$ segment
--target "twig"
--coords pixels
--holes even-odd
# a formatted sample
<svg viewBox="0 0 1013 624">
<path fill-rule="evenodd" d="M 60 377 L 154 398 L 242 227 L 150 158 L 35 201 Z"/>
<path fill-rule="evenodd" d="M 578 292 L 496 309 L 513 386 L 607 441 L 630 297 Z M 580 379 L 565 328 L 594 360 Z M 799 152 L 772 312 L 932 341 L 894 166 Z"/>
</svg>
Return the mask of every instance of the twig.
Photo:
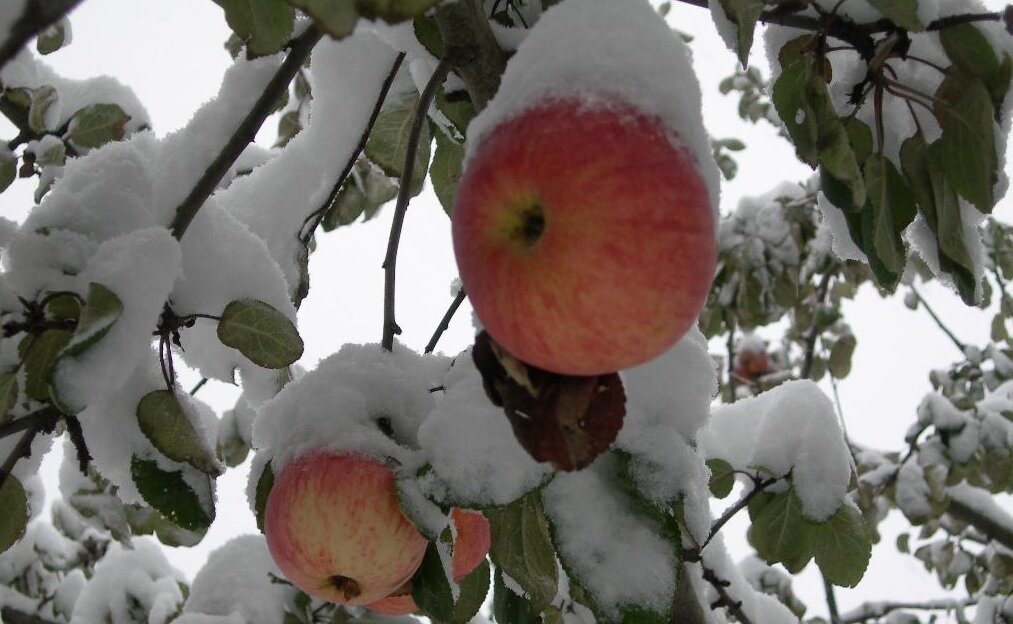
<svg viewBox="0 0 1013 624">
<path fill-rule="evenodd" d="M 963 354 L 965 351 L 965 344 L 957 338 L 928 304 L 912 284 L 911 290 L 919 302 L 937 325 Z"/>
<path fill-rule="evenodd" d="M 981 512 L 951 492 L 949 496 L 949 505 L 946 512 L 956 519 L 971 525 L 981 532 L 990 539 L 1001 544 L 1008 549 L 1013 550 L 1013 528 L 1007 523 L 1005 524 L 986 514 Z"/>
<path fill-rule="evenodd" d="M 830 624 L 842 624 L 837 604 L 835 590 L 833 585 L 826 576 L 826 574 L 821 572 L 821 574 L 825 591 L 828 610 L 828 614 L 830 619 Z"/>
<path fill-rule="evenodd" d="M 707 537 L 699 548 L 701 552 L 717 534 L 724 525 L 736 514 L 748 505 L 752 499 L 766 488 L 775 483 L 778 479 L 773 477 L 763 480 L 759 480 L 757 476 L 752 476 L 754 482 L 754 486 L 752 490 L 743 496 L 733 505 L 726 510 L 713 524 Z"/>
<path fill-rule="evenodd" d="M 448 327 L 452 318 L 464 300 L 466 295 L 462 287 L 460 288 L 451 304 L 441 320 L 430 340 L 425 347 L 424 353 L 428 354 L 433 352 L 439 340 Z"/>
<path fill-rule="evenodd" d="M 25 10 L 17 20 L 11 25 L 9 35 L 6 40 L 0 43 L 0 70 L 9 61 L 15 57 L 18 53 L 29 41 L 47 28 L 60 20 L 76 6 L 82 0 L 35 0 L 25 3 Z"/>
<path fill-rule="evenodd" d="M 37 423 L 26 431 L 18 440 L 2 466 L 0 466 L 0 489 L 5 483 L 8 475 L 10 475 L 17 461 L 24 457 L 30 456 L 31 445 L 36 435 L 42 430 L 42 426 Z"/>
<path fill-rule="evenodd" d="M 311 24 L 306 30 L 292 41 L 290 52 L 246 116 L 241 122 L 212 163 L 208 167 L 188 195 L 176 209 L 171 228 L 172 235 L 178 240 L 182 238 L 194 217 L 232 165 L 248 145 L 254 141 L 257 132 L 267 118 L 275 109 L 278 100 L 309 56 L 313 48 L 324 34 Z"/>
<path fill-rule="evenodd" d="M 803 364 L 800 374 L 800 378 L 804 379 L 808 379 L 812 370 L 816 340 L 819 334 L 819 307 L 824 301 L 829 289 L 829 283 L 835 272 L 833 271 L 827 271 L 822 277 L 817 287 L 816 295 L 817 295 L 816 305 L 814 307 L 812 323 L 805 342 L 805 351 Z"/>
<path fill-rule="evenodd" d="M 881 618 L 890 612 L 903 609 L 914 610 L 960 610 L 965 607 L 977 604 L 978 600 L 974 598 L 960 600 L 931 600 L 923 602 L 900 602 L 890 601 L 865 603 L 843 615 L 840 624 L 859 624 L 869 620 Z"/>
<path fill-rule="evenodd" d="M 41 426 L 44 428 L 50 428 L 54 427 L 62 415 L 57 409 L 51 406 L 48 406 L 21 417 L 0 425 L 0 439 L 37 426 Z"/>
<path fill-rule="evenodd" d="M 313 234 L 327 213 L 328 209 L 334 204 L 343 185 L 350 174 L 357 159 L 365 147 L 372 129 L 384 103 L 398 71 L 405 57 L 405 53 L 401 52 L 396 57 L 394 62 L 383 83 L 366 126 L 360 136 L 359 142 L 353 152 L 349 157 L 336 181 L 327 197 L 318 209 L 306 217 L 299 237 L 303 245 L 307 245 Z"/>
<path fill-rule="evenodd" d="M 394 335 L 401 333 L 395 319 L 395 281 L 397 254 L 401 232 L 411 192 L 411 183 L 414 172 L 414 163 L 422 128 L 428 116 L 428 109 L 432 102 L 437 89 L 445 79 L 449 70 L 449 66 L 445 59 L 440 61 L 421 94 L 410 131 L 393 220 L 390 233 L 386 255 L 382 267 L 385 273 L 383 337 L 380 346 L 387 351 L 392 351 Z"/>
<path fill-rule="evenodd" d="M 203 377 L 197 382 L 189 392 L 189 396 L 194 396 L 210 379 L 206 377 Z"/>
<path fill-rule="evenodd" d="M 93 459 L 89 452 L 80 422 L 77 416 L 66 416 L 64 419 L 66 424 L 67 432 L 75 449 L 78 462 L 79 469 L 82 474 L 86 474 L 91 460 Z"/>
<path fill-rule="evenodd" d="M 727 364 L 728 382 L 726 397 L 726 403 L 732 403 L 735 401 L 735 384 L 736 376 L 734 372 L 734 364 L 735 352 L 734 348 L 735 342 L 735 329 L 726 318 L 726 322 L 729 326 L 729 333 L 726 344 L 728 360 Z"/>
<path fill-rule="evenodd" d="M 1002 13 L 995 12 L 993 13 L 969 14 L 961 14 L 943 17 L 934 20 L 926 26 L 926 31 L 937 31 L 956 26 L 962 24 L 983 21 L 1002 21 Z"/>
<path fill-rule="evenodd" d="M 746 615 L 742 609 L 742 602 L 734 599 L 727 591 L 730 582 L 719 578 L 714 571 L 701 564 L 701 568 L 703 573 L 703 578 L 715 588 L 719 598 L 711 605 L 711 609 L 725 607 L 736 619 L 741 624 L 752 624 L 751 619 Z"/>
</svg>

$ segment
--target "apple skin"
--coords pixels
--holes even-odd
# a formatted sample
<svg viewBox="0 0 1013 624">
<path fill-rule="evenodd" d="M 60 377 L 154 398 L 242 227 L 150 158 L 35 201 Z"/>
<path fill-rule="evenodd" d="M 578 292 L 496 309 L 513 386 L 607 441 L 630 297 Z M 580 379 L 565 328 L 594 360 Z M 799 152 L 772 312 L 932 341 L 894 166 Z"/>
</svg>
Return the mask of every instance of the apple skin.
<svg viewBox="0 0 1013 624">
<path fill-rule="evenodd" d="M 487 555 L 491 547 L 491 532 L 488 520 L 480 513 L 453 507 L 450 513 L 450 519 L 454 526 L 455 541 L 451 560 L 452 576 L 455 583 L 459 583 L 480 565 Z M 381 614 L 396 616 L 409 614 L 418 611 L 417 606 L 412 597 L 410 585 L 396 591 L 395 595 L 391 595 L 365 606 L 370 609 Z"/>
<path fill-rule="evenodd" d="M 471 154 L 460 181 L 452 215 L 453 244 L 462 284 L 482 325 L 497 342 L 519 360 L 556 373 L 575 375 L 606 374 L 647 361 L 668 349 L 695 323 L 707 297 L 716 262 L 715 222 L 709 192 L 697 164 L 663 123 L 619 101 L 602 100 L 594 104 L 563 98 L 542 102 L 493 128 Z"/>
<path fill-rule="evenodd" d="M 282 470 L 273 484 L 265 510 L 265 536 L 274 561 L 292 584 L 310 595 L 341 604 L 364 605 L 388 595 L 409 580 L 420 565 L 428 543 L 401 512 L 394 490 L 394 473 L 378 460 L 358 454 L 312 453 L 296 459 Z"/>
</svg>

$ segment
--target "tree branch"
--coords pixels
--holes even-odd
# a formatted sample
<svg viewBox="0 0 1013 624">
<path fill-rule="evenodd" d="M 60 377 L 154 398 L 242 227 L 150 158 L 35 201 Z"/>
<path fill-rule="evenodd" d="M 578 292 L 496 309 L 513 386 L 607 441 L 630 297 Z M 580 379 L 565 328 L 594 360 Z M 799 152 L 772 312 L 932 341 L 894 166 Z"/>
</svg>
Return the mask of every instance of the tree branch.
<svg viewBox="0 0 1013 624">
<path fill-rule="evenodd" d="M 36 614 L 25 613 L 17 610 L 9 606 L 3 606 L 0 610 L 0 621 L 9 624 L 55 624 L 57 623 L 45 619 Z"/>
<path fill-rule="evenodd" d="M 714 587 L 719 597 L 711 606 L 712 609 L 723 607 L 727 609 L 736 619 L 741 624 L 753 624 L 750 618 L 746 615 L 742 609 L 742 602 L 735 600 L 727 591 L 727 587 L 731 584 L 727 581 L 719 578 L 714 571 L 701 564 L 704 579 Z"/>
<path fill-rule="evenodd" d="M 919 302 L 937 325 L 963 354 L 965 350 L 965 344 L 956 337 L 953 333 L 943 322 L 928 304 L 912 284 L 911 290 Z"/>
<path fill-rule="evenodd" d="M 704 549 L 718 532 L 731 518 L 748 505 L 752 499 L 766 488 L 775 483 L 779 479 L 772 477 L 762 481 L 753 476 L 754 482 L 754 486 L 751 491 L 744 495 L 733 505 L 726 510 L 713 524 L 707 537 L 704 542 L 699 548 L 700 552 Z"/>
<path fill-rule="evenodd" d="M 249 112 L 195 185 L 189 194 L 176 209 L 171 228 L 172 234 L 177 240 L 181 239 L 194 217 L 232 165 L 247 146 L 254 141 L 258 130 L 274 109 L 278 100 L 308 58 L 313 48 L 324 33 L 311 24 L 304 32 L 293 40 L 289 54 L 256 101 Z"/>
<path fill-rule="evenodd" d="M 424 353 L 428 354 L 433 352 L 438 342 L 442 335 L 449 326 L 450 321 L 464 300 L 466 295 L 463 288 L 459 288 L 457 294 L 444 315 L 441 320 L 430 340 L 425 347 Z"/>
<path fill-rule="evenodd" d="M 1004 524 L 996 519 L 980 512 L 959 497 L 950 492 L 947 513 L 953 517 L 974 527 L 990 539 L 999 543 L 1008 549 L 1013 550 L 1013 528 L 1008 524 Z"/>
<path fill-rule="evenodd" d="M 477 110 L 481 111 L 497 91 L 501 75 L 506 68 L 507 55 L 498 45 L 486 16 L 482 12 L 480 4 L 474 0 L 460 0 L 454 3 L 446 3 L 439 7 L 435 15 L 436 22 L 445 46 L 445 56 L 452 70 L 462 79 Z"/>
<path fill-rule="evenodd" d="M 821 575 L 825 592 L 829 618 L 830 618 L 830 624 L 842 624 L 841 617 L 839 613 L 834 586 L 827 577 L 826 574 L 821 571 Z"/>
<path fill-rule="evenodd" d="M 50 26 L 56 23 L 79 4 L 82 0 L 32 0 L 25 3 L 25 10 L 17 20 L 11 26 L 9 35 L 6 40 L 0 43 L 0 70 L 4 67 L 29 41 Z"/>
<path fill-rule="evenodd" d="M 48 429 L 54 428 L 62 414 L 55 408 L 51 406 L 48 406 L 7 422 L 0 426 L 0 439 L 31 428 L 39 426 Z"/>
<path fill-rule="evenodd" d="M 428 116 L 428 111 L 437 89 L 445 79 L 449 70 L 449 65 L 445 60 L 441 60 L 421 94 L 410 131 L 394 216 L 391 228 L 386 255 L 382 267 L 385 273 L 383 335 L 380 347 L 388 352 L 393 349 L 393 337 L 401 332 L 395 320 L 395 284 L 397 253 L 405 216 L 411 193 L 411 182 L 414 171 L 414 163 L 422 128 Z"/>
<path fill-rule="evenodd" d="M 841 624 L 859 624 L 866 621 L 881 618 L 890 612 L 903 609 L 914 610 L 960 610 L 965 607 L 977 604 L 977 600 L 972 598 L 961 600 L 930 600 L 923 602 L 896 602 L 892 601 L 874 602 L 867 602 L 844 614 L 841 619 Z"/>
<path fill-rule="evenodd" d="M 819 335 L 819 326 L 818 317 L 819 307 L 824 301 L 829 289 L 829 284 L 835 272 L 833 271 L 827 271 L 822 277 L 817 287 L 816 296 L 816 305 L 814 306 L 813 319 L 808 335 L 806 337 L 804 359 L 802 368 L 800 374 L 800 378 L 805 379 L 809 378 L 812 370 L 816 340 Z"/>
</svg>

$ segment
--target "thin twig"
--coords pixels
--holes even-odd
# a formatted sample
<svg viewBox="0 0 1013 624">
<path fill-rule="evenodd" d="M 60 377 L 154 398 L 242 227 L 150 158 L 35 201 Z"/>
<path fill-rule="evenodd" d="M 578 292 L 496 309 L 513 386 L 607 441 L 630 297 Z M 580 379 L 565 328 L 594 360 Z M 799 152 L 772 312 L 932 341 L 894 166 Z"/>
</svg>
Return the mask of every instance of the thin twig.
<svg viewBox="0 0 1013 624">
<path fill-rule="evenodd" d="M 50 428 L 54 427 L 62 415 L 57 409 L 51 406 L 48 406 L 20 417 L 0 425 L 0 439 L 4 438 L 19 432 L 38 426 L 45 428 Z"/>
<path fill-rule="evenodd" d="M 752 490 L 743 496 L 733 505 L 726 510 L 713 524 L 707 537 L 699 549 L 701 553 L 720 530 L 731 518 L 748 505 L 752 499 L 766 488 L 775 483 L 778 479 L 773 477 L 763 480 L 759 480 L 757 476 L 752 476 L 754 482 L 754 486 Z"/>
<path fill-rule="evenodd" d="M 733 403 L 735 400 L 735 386 L 736 376 L 734 372 L 735 344 L 735 328 L 730 324 L 726 317 L 726 322 L 729 326 L 729 333 L 726 344 L 728 361 L 727 363 L 728 383 L 726 395 L 726 403 Z"/>
<path fill-rule="evenodd" d="M 176 209 L 171 228 L 172 235 L 178 240 L 182 238 L 196 214 L 246 147 L 255 140 L 257 132 L 267 118 L 275 110 L 278 99 L 287 90 L 288 86 L 308 58 L 313 48 L 324 34 L 311 24 L 305 31 L 293 40 L 289 54 L 232 135 L 180 205 Z"/>
<path fill-rule="evenodd" d="M 34 0 L 26 3 L 24 11 L 18 19 L 11 25 L 8 38 L 0 44 L 0 70 L 9 61 L 14 58 L 23 47 L 32 39 L 47 28 L 60 20 L 76 6 L 82 0 Z"/>
<path fill-rule="evenodd" d="M 923 610 L 927 611 L 936 610 L 959 610 L 965 607 L 977 604 L 977 598 L 968 598 L 961 600 L 931 600 L 923 602 L 903 602 L 897 601 L 871 602 L 865 603 L 843 615 L 840 624 L 859 624 L 869 620 L 878 619 L 895 610 Z"/>
<path fill-rule="evenodd" d="M 826 600 L 828 608 L 828 613 L 830 620 L 830 624 L 842 624 L 837 604 L 835 590 L 833 584 L 830 582 L 825 573 L 821 573 L 826 596 Z"/>
<path fill-rule="evenodd" d="M 405 57 L 405 53 L 401 52 L 396 57 L 383 83 L 379 92 L 369 119 L 362 133 L 355 149 L 349 157 L 336 181 L 328 195 L 319 208 L 305 218 L 300 236 L 300 240 L 303 245 L 307 245 L 314 232 L 336 200 L 358 157 L 364 149 L 376 120 L 380 112 L 399 69 Z"/>
<path fill-rule="evenodd" d="M 382 267 L 385 273 L 383 333 L 381 344 L 382 350 L 393 351 L 393 337 L 401 331 L 395 320 L 395 282 L 397 253 L 407 207 L 411 196 L 411 183 L 414 172 L 414 163 L 422 128 L 428 116 L 428 111 L 437 89 L 444 81 L 449 70 L 448 64 L 444 58 L 437 66 L 421 94 L 410 131 L 395 210 L 390 233 L 386 255 Z"/>
<path fill-rule="evenodd" d="M 199 380 L 189 392 L 189 396 L 194 396 L 209 380 L 209 378 L 205 377 Z"/>
<path fill-rule="evenodd" d="M 448 327 L 451 320 L 458 309 L 463 302 L 466 296 L 463 288 L 460 288 L 451 304 L 441 320 L 430 340 L 425 347 L 424 353 L 428 354 L 434 351 L 439 340 Z"/>
<path fill-rule="evenodd" d="M 963 354 L 966 347 L 964 343 L 958 339 L 948 327 L 944 324 L 940 318 L 928 304 L 912 284 L 911 291 L 915 296 L 918 301 L 937 325 Z"/>
<path fill-rule="evenodd" d="M 31 445 L 36 435 L 42 430 L 42 426 L 38 423 L 25 431 L 23 435 L 18 440 L 2 466 L 0 466 L 0 489 L 6 483 L 7 476 L 11 474 L 16 462 L 22 458 L 30 455 L 30 451 Z"/>
<path fill-rule="evenodd" d="M 819 307 L 824 301 L 829 290 L 829 284 L 835 272 L 830 270 L 823 275 L 817 287 L 816 295 L 816 302 L 813 312 L 813 320 L 808 334 L 806 337 L 804 359 L 800 375 L 801 379 L 808 379 L 812 370 L 816 340 L 819 334 Z"/>
<path fill-rule="evenodd" d="M 713 609 L 720 607 L 725 607 L 736 619 L 741 624 L 752 624 L 751 619 L 746 615 L 742 609 L 742 602 L 734 599 L 726 590 L 731 583 L 718 577 L 715 571 L 701 564 L 704 579 L 712 585 L 717 593 L 719 598 L 716 602 L 709 606 Z"/>
</svg>

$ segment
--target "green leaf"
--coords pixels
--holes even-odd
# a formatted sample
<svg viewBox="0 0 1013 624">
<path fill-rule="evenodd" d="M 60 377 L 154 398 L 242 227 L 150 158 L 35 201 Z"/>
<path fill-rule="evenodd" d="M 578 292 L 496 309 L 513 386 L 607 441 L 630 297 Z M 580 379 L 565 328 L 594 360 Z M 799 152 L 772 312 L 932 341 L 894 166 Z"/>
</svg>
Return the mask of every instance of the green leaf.
<svg viewBox="0 0 1013 624">
<path fill-rule="evenodd" d="M 959 194 L 984 213 L 989 214 L 994 206 L 993 186 L 997 173 L 997 161 L 994 143 L 993 111 L 990 94 L 981 80 L 951 75 L 940 86 L 936 97 L 944 103 L 937 107 L 937 113 L 941 120 L 942 136 L 940 140 L 945 167 L 946 178 Z"/>
<path fill-rule="evenodd" d="M 493 593 L 493 602 L 492 606 L 494 619 L 498 623 L 521 624 L 539 624 L 538 614 L 534 611 L 530 602 L 507 587 L 503 579 L 503 572 L 498 568 L 494 572 Z"/>
<path fill-rule="evenodd" d="M 142 459 L 134 455 L 131 460 L 131 474 L 136 487 L 146 503 L 159 512 L 177 526 L 190 531 L 202 531 L 207 529 L 215 518 L 210 478 L 201 473 L 195 473 L 200 479 L 201 493 L 196 492 L 184 478 L 182 471 L 167 472 L 161 469 L 155 461 Z"/>
<path fill-rule="evenodd" d="M 367 157 L 381 168 L 386 175 L 395 178 L 400 178 L 406 157 L 411 129 L 420 98 L 413 96 L 400 103 L 384 109 L 377 118 L 364 150 Z M 428 124 L 423 123 L 415 156 L 411 186 L 412 196 L 421 192 L 429 163 L 431 137 Z"/>
<path fill-rule="evenodd" d="M 431 542 L 427 548 L 422 561 L 412 580 L 412 597 L 416 604 L 423 613 L 433 619 L 440 622 L 450 622 L 454 615 L 454 602 L 450 582 L 442 561 L 436 542 Z"/>
<path fill-rule="evenodd" d="M 828 368 L 831 375 L 836 379 L 843 379 L 847 377 L 851 370 L 852 358 L 856 345 L 856 337 L 852 334 L 846 334 L 835 341 L 831 350 L 828 362 Z"/>
<path fill-rule="evenodd" d="M 325 231 L 330 231 L 336 228 L 353 223 L 362 215 L 366 221 L 373 218 L 382 206 L 396 197 L 398 189 L 396 184 L 366 158 L 360 157 L 355 163 L 352 173 L 342 186 L 335 201 L 326 214 L 322 223 Z"/>
<path fill-rule="evenodd" d="M 96 148 L 108 142 L 122 139 L 125 133 L 125 125 L 131 118 L 117 104 L 93 104 L 77 111 L 71 119 L 68 129 L 67 139 L 71 141 L 77 146 L 87 148 Z"/>
<path fill-rule="evenodd" d="M 62 321 L 70 320 L 76 323 L 81 316 L 82 302 L 75 293 L 65 291 L 48 295 L 45 307 L 45 313 L 47 317 L 53 320 Z"/>
<path fill-rule="evenodd" d="M 13 183 L 17 176 L 18 159 L 14 154 L 9 151 L 0 148 L 0 194 Z"/>
<path fill-rule="evenodd" d="M 716 497 L 720 499 L 724 498 L 730 494 L 734 486 L 735 480 L 734 469 L 727 461 L 713 457 L 706 462 L 711 474 L 709 485 L 711 493 Z"/>
<path fill-rule="evenodd" d="M 246 43 L 248 56 L 252 58 L 272 54 L 281 50 L 292 37 L 295 17 L 293 9 L 281 0 L 213 0 L 224 10 L 227 23 L 240 39 Z"/>
<path fill-rule="evenodd" d="M 137 405 L 136 412 L 139 427 L 154 447 L 170 459 L 188 464 L 206 474 L 217 476 L 224 471 L 208 447 L 202 434 L 198 431 L 173 392 L 164 389 L 151 392 L 143 396 Z"/>
<path fill-rule="evenodd" d="M 470 574 L 463 579 L 459 585 L 459 593 L 451 621 L 456 624 L 467 624 L 478 613 L 486 598 L 490 587 L 490 566 L 487 560 L 483 560 Z"/>
<path fill-rule="evenodd" d="M 440 2 L 440 0 L 355 0 L 356 7 L 362 16 L 371 19 L 382 19 L 390 23 L 396 23 L 420 16 Z"/>
<path fill-rule="evenodd" d="M 443 58 L 445 52 L 442 38 L 438 26 L 434 17 L 422 15 L 413 19 L 413 28 L 416 38 L 434 58 Z"/>
<path fill-rule="evenodd" d="M 293 323 L 274 308 L 266 303 L 252 299 L 242 299 L 229 302 L 222 314 L 217 329 L 217 334 L 222 343 L 238 350 L 256 365 L 266 368 L 279 369 L 293 364 L 303 354 L 303 343 Z"/>
<path fill-rule="evenodd" d="M 123 311 L 123 306 L 121 301 L 115 293 L 101 284 L 91 282 L 89 286 L 89 290 L 79 320 L 72 337 L 63 354 L 71 356 L 77 356 L 89 349 L 106 335 Z"/>
<path fill-rule="evenodd" d="M 1000 62 L 991 45 L 981 31 L 971 24 L 965 23 L 942 28 L 939 32 L 939 38 L 948 57 L 962 72 L 981 79 L 987 83 L 1000 72 Z"/>
<path fill-rule="evenodd" d="M 47 55 L 60 49 L 65 45 L 67 37 L 67 29 L 69 22 L 64 18 L 51 25 L 42 31 L 38 36 L 36 43 L 36 49 L 42 55 Z"/>
<path fill-rule="evenodd" d="M 30 335 L 23 339 L 19 346 L 19 354 L 22 359 L 25 372 L 25 393 L 28 398 L 38 401 L 48 401 L 50 397 L 49 392 L 49 387 L 55 365 L 66 345 L 70 342 L 72 334 L 69 330 L 55 329 L 49 329 L 38 335 Z"/>
<path fill-rule="evenodd" d="M 518 583 L 531 598 L 534 609 L 537 613 L 550 603 L 555 596 L 558 585 L 558 577 L 554 547 L 550 537 L 548 523 L 545 517 L 539 491 L 533 491 L 503 508 L 488 510 L 484 513 L 490 522 L 491 534 L 490 556 L 494 564 Z"/>
<path fill-rule="evenodd" d="M 823 523 L 810 523 L 809 535 L 816 563 L 827 579 L 836 585 L 848 587 L 855 587 L 863 576 L 871 556 L 872 543 L 866 532 L 861 513 L 850 505 L 842 504 L 835 514 Z"/>
<path fill-rule="evenodd" d="M 254 504 L 257 527 L 262 533 L 264 530 L 264 520 L 267 501 L 271 490 L 273 486 L 274 478 L 273 470 L 270 462 L 267 462 L 257 481 Z"/>
<path fill-rule="evenodd" d="M 876 9 L 895 24 L 908 31 L 917 32 L 923 31 L 925 28 L 918 16 L 918 4 L 917 0 L 866 0 Z"/>
<path fill-rule="evenodd" d="M 868 125 L 856 118 L 852 117 L 842 121 L 844 127 L 855 158 L 860 167 L 871 156 L 874 146 L 872 130 Z"/>
<path fill-rule="evenodd" d="M 114 495 L 106 492 L 98 492 L 78 491 L 67 499 L 72 508 L 86 518 L 108 530 L 117 541 L 128 541 L 131 535 L 131 530 L 123 503 Z"/>
<path fill-rule="evenodd" d="M 47 129 L 45 118 L 49 109 L 59 98 L 57 91 L 51 86 L 47 85 L 43 85 L 31 91 L 31 96 L 30 105 L 28 113 L 28 122 L 30 129 L 38 133 L 44 133 Z"/>
<path fill-rule="evenodd" d="M 336 39 L 340 39 L 350 34 L 354 29 L 359 17 L 358 12 L 352 0 L 285 0 L 291 5 L 302 10 L 312 17 L 317 27 Z"/>
<path fill-rule="evenodd" d="M 809 81 L 809 61 L 803 57 L 785 66 L 772 88 L 772 102 L 794 145 L 799 158 L 811 166 L 815 166 L 818 161 L 817 143 L 819 131 L 817 121 L 811 113 L 811 109 L 807 101 L 807 85 Z"/>
<path fill-rule="evenodd" d="M 463 138 L 472 119 L 476 116 L 477 112 L 466 91 L 455 91 L 448 95 L 441 86 L 437 91 L 434 100 L 435 106 L 450 122 L 457 134 L 454 138 Z"/>
<path fill-rule="evenodd" d="M 9 419 L 9 413 L 16 403 L 19 391 L 16 373 L 11 371 L 0 373 L 0 424 L 6 423 Z"/>
<path fill-rule="evenodd" d="M 743 68 L 747 67 L 749 54 L 753 41 L 755 28 L 758 20 L 765 7 L 763 0 L 719 0 L 722 9 L 728 18 L 736 26 L 736 38 L 737 56 Z"/>
<path fill-rule="evenodd" d="M 181 528 L 157 511 L 149 507 L 138 505 L 123 506 L 131 532 L 135 535 L 147 535 L 154 534 L 162 544 L 175 547 L 191 547 L 200 543 L 207 531 L 207 528 L 201 528 L 192 531 Z"/>
<path fill-rule="evenodd" d="M 875 155 L 866 162 L 864 171 L 871 207 L 871 229 L 868 236 L 864 236 L 866 253 L 875 256 L 891 274 L 898 275 L 903 272 L 906 261 L 905 249 L 900 234 L 914 218 L 916 211 L 914 199 L 907 184 L 890 160 L 881 155 Z"/>
<path fill-rule="evenodd" d="M 789 489 L 768 499 L 754 516 L 750 508 L 753 521 L 747 532 L 748 539 L 761 557 L 770 564 L 780 562 L 793 574 L 801 570 L 812 556 L 812 552 L 805 520 L 802 514 L 801 502 L 793 490 Z"/>
<path fill-rule="evenodd" d="M 436 147 L 430 171 L 430 176 L 434 191 L 448 217 L 452 213 L 453 205 L 462 171 L 464 155 L 464 148 L 441 132 L 435 132 Z"/>
<path fill-rule="evenodd" d="M 230 467 L 236 467 L 244 462 L 250 450 L 249 446 L 239 433 L 236 417 L 237 408 L 226 411 L 219 422 L 215 452 L 218 459 Z"/>
<path fill-rule="evenodd" d="M 0 489 L 0 507 L 3 511 L 0 515 L 0 553 L 4 552 L 16 543 L 24 534 L 29 517 L 27 496 L 19 480 L 13 474 L 7 474 L 5 479 Z"/>
</svg>

